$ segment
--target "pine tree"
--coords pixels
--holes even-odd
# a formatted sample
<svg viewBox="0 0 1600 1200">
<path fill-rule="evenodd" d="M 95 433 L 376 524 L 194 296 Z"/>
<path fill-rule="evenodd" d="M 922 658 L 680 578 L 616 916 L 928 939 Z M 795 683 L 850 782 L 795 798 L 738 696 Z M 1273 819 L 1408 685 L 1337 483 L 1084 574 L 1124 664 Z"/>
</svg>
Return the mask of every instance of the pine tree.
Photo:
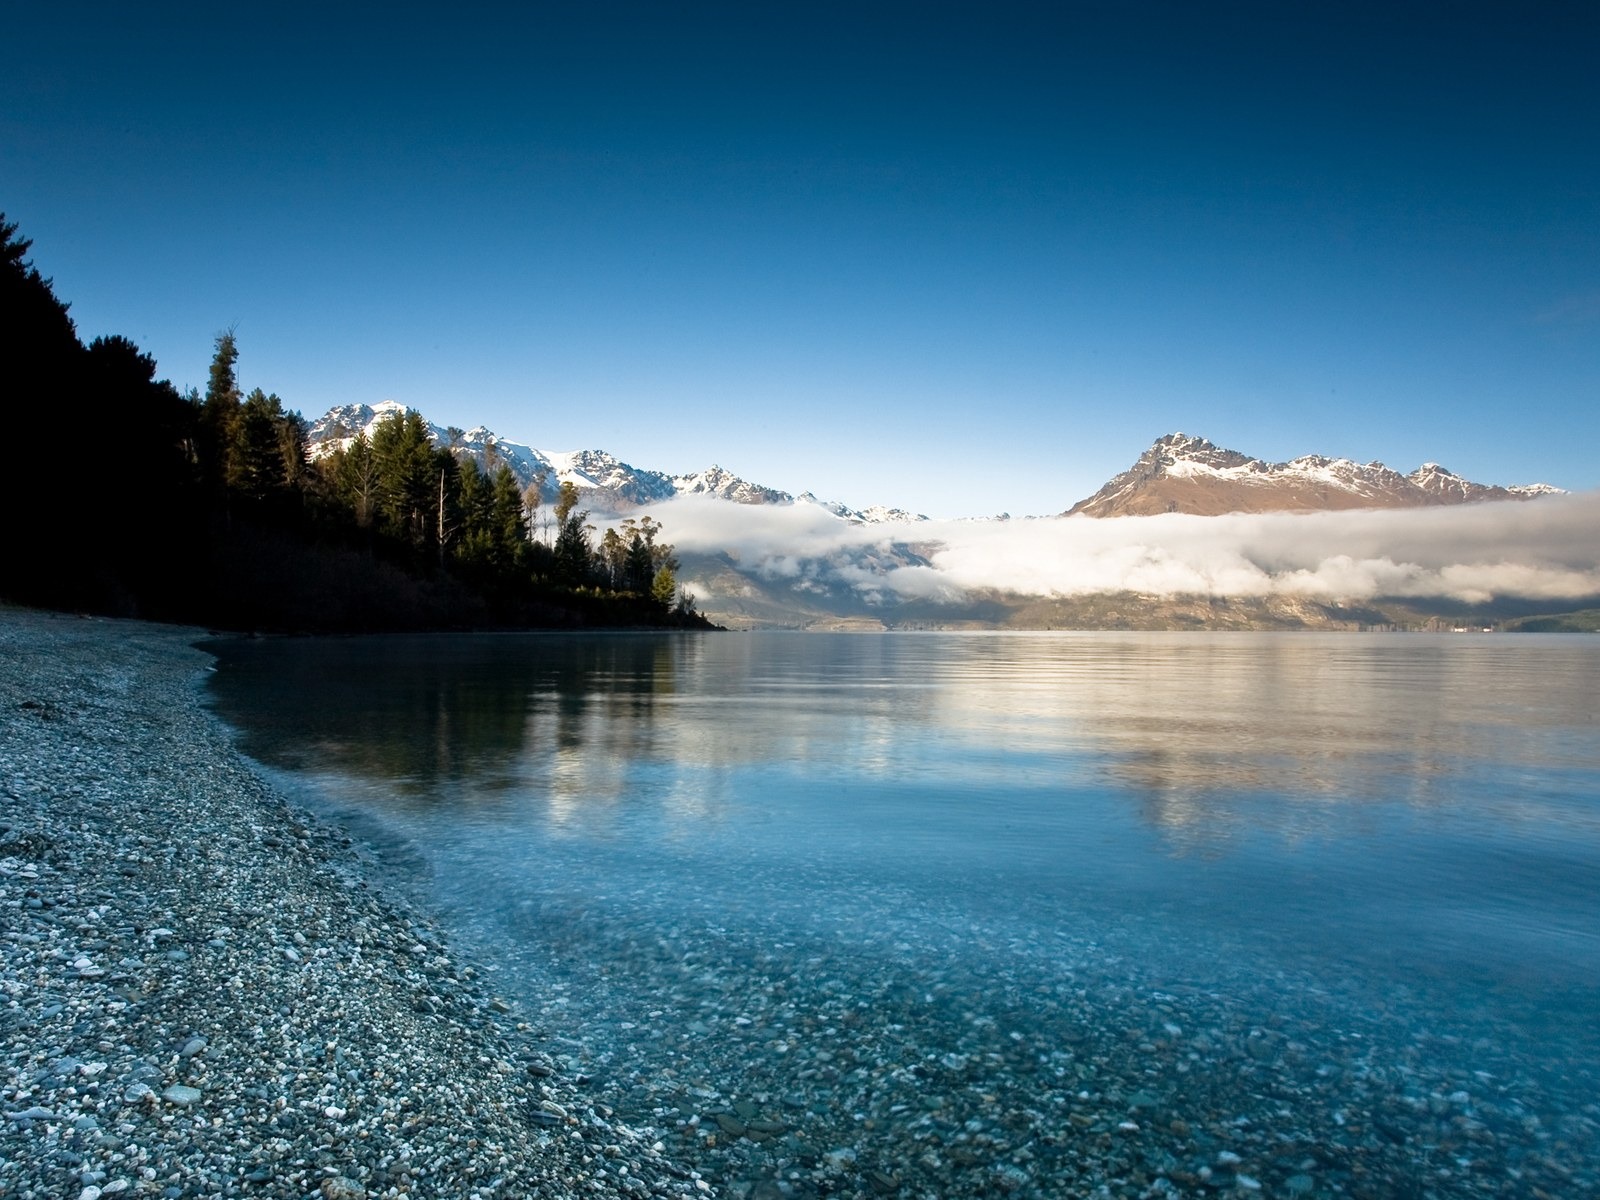
<svg viewBox="0 0 1600 1200">
<path fill-rule="evenodd" d="M 649 546 L 644 537 L 638 530 L 634 530 L 628 544 L 621 584 L 621 589 L 643 595 L 648 592 L 656 569 Z"/>
<path fill-rule="evenodd" d="M 235 370 L 238 352 L 234 331 L 230 329 L 216 335 L 214 356 L 211 364 L 206 394 L 201 414 L 202 471 L 215 490 L 220 491 L 229 481 L 231 467 L 230 456 L 235 440 L 235 428 L 238 423 L 241 397 Z"/>
<path fill-rule="evenodd" d="M 281 442 L 284 417 L 281 402 L 276 395 L 267 395 L 256 387 L 239 407 L 232 425 L 226 458 L 228 486 L 242 498 L 258 503 L 282 493 L 287 488 L 286 465 Z"/>
<path fill-rule="evenodd" d="M 283 477 L 289 489 L 299 489 L 306 485 L 309 473 L 308 440 L 308 429 L 304 418 L 297 412 L 288 412 L 281 416 L 278 429 L 278 447 L 283 466 Z"/>
<path fill-rule="evenodd" d="M 586 511 L 573 512 L 569 508 L 560 525 L 553 551 L 553 570 L 557 581 L 569 587 L 581 587 L 591 583 L 594 570 L 594 557 L 590 545 Z"/>
<path fill-rule="evenodd" d="M 435 465 L 430 440 L 420 415 L 413 409 L 382 420 L 374 429 L 372 447 L 377 466 L 379 518 L 385 531 L 419 549 L 428 545 L 432 540 L 436 493 Z"/>
<path fill-rule="evenodd" d="M 218 334 L 215 339 L 215 352 L 209 372 L 206 402 L 208 406 L 230 407 L 239 405 L 241 398 L 236 373 L 238 350 L 234 332 L 231 328 Z"/>
<path fill-rule="evenodd" d="M 69 306 L 55 298 L 50 279 L 44 278 L 26 257 L 32 245 L 31 239 L 16 237 L 17 224 L 6 222 L 4 213 L 0 211 L 0 311 L 5 317 L 0 323 L 0 376 L 9 382 L 40 384 L 72 359 L 81 348 L 73 321 L 68 314 Z M 8 388 L 6 393 L 20 402 L 24 396 L 23 390 Z"/>
<path fill-rule="evenodd" d="M 508 577 L 519 566 L 526 543 L 521 488 L 509 467 L 501 465 L 494 475 L 489 507 L 488 525 L 492 547 L 492 560 L 497 570 Z"/>
<path fill-rule="evenodd" d="M 460 465 L 458 491 L 458 506 L 461 543 L 466 544 L 485 537 L 488 531 L 491 496 L 490 482 L 472 459 L 464 459 Z"/>
<path fill-rule="evenodd" d="M 337 495 L 353 514 L 358 526 L 364 529 L 371 527 L 377 514 L 379 491 L 377 461 L 370 442 L 363 431 L 357 435 L 348 447 L 336 453 L 334 472 Z"/>
</svg>

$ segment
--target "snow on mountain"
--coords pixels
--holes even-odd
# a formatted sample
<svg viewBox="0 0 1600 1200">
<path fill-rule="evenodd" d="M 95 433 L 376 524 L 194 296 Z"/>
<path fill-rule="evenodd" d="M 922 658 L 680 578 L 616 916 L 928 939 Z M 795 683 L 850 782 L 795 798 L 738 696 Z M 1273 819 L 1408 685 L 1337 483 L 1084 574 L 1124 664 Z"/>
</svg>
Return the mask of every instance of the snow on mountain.
<svg viewBox="0 0 1600 1200">
<path fill-rule="evenodd" d="M 1365 508 L 1397 508 L 1531 498 L 1562 491 L 1541 483 L 1508 489 L 1465 480 L 1436 463 L 1428 463 L 1406 476 L 1378 462 L 1360 464 L 1348 459 L 1308 455 L 1283 463 L 1270 463 L 1183 433 L 1162 436 L 1126 471 L 1119 474 L 1092 496 L 1075 504 L 1066 515 L 1110 516 L 1149 515 L 1171 512 L 1211 515 L 1233 512 L 1317 511 Z"/>
<path fill-rule="evenodd" d="M 634 467 L 599 449 L 547 454 L 554 470 L 556 483 L 573 482 L 586 502 L 598 507 L 602 505 L 636 507 L 670 499 L 676 492 L 671 478 L 660 472 Z"/>
<path fill-rule="evenodd" d="M 1511 489 L 1484 485 L 1463 479 L 1437 463 L 1428 462 L 1406 477 L 1418 488 L 1443 502 L 1450 503 L 1512 498 L 1517 494 L 1530 495 L 1525 489 Z M 1543 484 L 1532 486 L 1556 491 Z"/>
<path fill-rule="evenodd" d="M 375 405 L 355 404 L 336 406 L 309 425 L 307 437 L 311 458 L 315 460 L 338 449 L 346 449 L 359 434 L 365 433 L 370 438 L 373 427 L 383 419 L 407 412 L 406 407 L 394 401 L 383 401 Z M 443 439 L 443 430 L 429 424 L 430 433 L 437 438 Z"/>
<path fill-rule="evenodd" d="M 1544 483 L 1503 488 L 1469 481 L 1430 461 L 1406 476 L 1378 462 L 1359 464 L 1349 459 L 1307 455 L 1282 463 L 1270 463 L 1180 432 L 1161 437 L 1128 469 L 1070 509 L 1066 515 L 1113 516 L 1182 512 L 1206 516 L 1234 512 L 1318 511 L 1364 508 L 1397 508 L 1503 500 L 1523 500 L 1563 492 Z M 716 464 L 700 472 L 673 475 L 633 466 L 600 449 L 550 452 L 501 438 L 483 425 L 463 432 L 424 421 L 431 440 L 491 472 L 507 465 L 524 488 L 542 478 L 541 495 L 550 502 L 563 482 L 577 486 L 581 504 L 604 517 L 684 495 L 708 496 L 746 505 L 813 505 L 850 524 L 887 525 L 928 521 L 926 516 L 886 505 L 856 509 L 806 493 L 797 496 L 743 479 Z M 313 459 L 347 446 L 361 432 L 370 438 L 378 422 L 407 410 L 395 401 L 337 406 L 310 425 L 308 438 Z"/>
<path fill-rule="evenodd" d="M 748 482 L 716 465 L 694 474 L 674 476 L 671 483 L 678 494 L 695 495 L 707 495 L 746 504 L 792 504 L 795 498 L 787 493 Z"/>
<path fill-rule="evenodd" d="M 444 438 L 436 440 L 437 444 L 455 446 L 457 453 L 473 459 L 486 473 L 493 474 L 502 465 L 508 466 L 524 488 L 542 473 L 548 478 L 555 472 L 549 457 L 532 447 L 500 438 L 486 427 L 480 425 L 463 433 L 454 441 L 450 430 L 446 430 Z"/>
<path fill-rule="evenodd" d="M 502 465 L 509 467 L 523 488 L 542 477 L 541 496 L 552 502 L 561 483 L 571 482 L 578 488 L 582 504 L 601 515 L 614 515 L 681 495 L 706 495 L 742 504 L 791 505 L 800 502 L 819 504 L 844 521 L 869 524 L 927 520 L 902 509 L 878 506 L 858 511 L 839 504 L 821 502 L 808 493 L 798 499 L 785 492 L 753 483 L 715 465 L 693 474 L 672 475 L 633 466 L 602 450 L 544 451 L 500 437 L 483 425 L 467 431 L 439 426 L 423 418 L 430 438 L 436 446 L 451 447 L 460 458 L 469 458 L 490 474 Z M 309 426 L 308 441 L 313 460 L 348 447 L 360 433 L 370 438 L 379 422 L 408 410 L 393 400 L 372 405 L 356 404 L 334 407 Z"/>
<path fill-rule="evenodd" d="M 842 503 L 822 500 L 809 491 L 795 498 L 795 503 L 818 506 L 849 522 L 861 524 L 874 524 L 920 522 L 926 522 L 930 519 L 924 514 L 913 513 L 903 509 L 877 505 L 861 510 L 852 509 Z"/>
<path fill-rule="evenodd" d="M 503 465 L 510 468 L 521 486 L 525 487 L 542 474 L 547 481 L 544 491 L 552 498 L 559 480 L 549 457 L 532 447 L 503 439 L 483 425 L 464 431 L 431 423 L 424 417 L 423 422 L 431 441 L 437 446 L 453 448 L 459 458 L 470 459 L 490 475 Z M 382 401 L 375 405 L 357 404 L 337 406 L 309 425 L 307 438 L 310 456 L 315 460 L 340 449 L 347 449 L 357 436 L 364 434 L 370 441 L 377 425 L 388 418 L 407 413 L 407 407 L 394 401 Z"/>
<path fill-rule="evenodd" d="M 1542 483 L 1536 483 L 1525 485 L 1510 485 L 1505 489 L 1515 497 L 1524 498 L 1534 498 L 1542 496 L 1564 495 L 1571 494 L 1565 489 Z"/>
<path fill-rule="evenodd" d="M 857 512 L 856 516 L 862 521 L 869 524 L 888 523 L 925 522 L 930 519 L 924 514 L 916 514 L 903 509 L 874 505 Z"/>
</svg>

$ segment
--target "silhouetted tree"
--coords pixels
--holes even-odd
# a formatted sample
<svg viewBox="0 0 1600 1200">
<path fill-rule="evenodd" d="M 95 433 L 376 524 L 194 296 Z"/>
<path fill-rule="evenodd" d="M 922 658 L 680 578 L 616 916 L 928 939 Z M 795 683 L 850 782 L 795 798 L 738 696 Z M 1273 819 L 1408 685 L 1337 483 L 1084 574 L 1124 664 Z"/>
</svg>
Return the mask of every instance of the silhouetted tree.
<svg viewBox="0 0 1600 1200">
<path fill-rule="evenodd" d="M 38 394 L 38 386 L 67 369 L 81 348 L 66 304 L 56 299 L 49 279 L 44 278 L 26 257 L 33 242 L 17 236 L 17 225 L 6 221 L 4 212 L 0 212 L 0 315 L 0 369 L 8 385 L 5 392 L 15 403 Z"/>
<path fill-rule="evenodd" d="M 553 552 L 553 573 L 557 582 L 572 588 L 587 586 L 593 582 L 594 570 L 594 559 L 586 523 L 588 515 L 587 511 L 573 511 L 569 508 L 559 526 Z"/>
<path fill-rule="evenodd" d="M 201 418 L 201 472 L 215 492 L 220 493 L 230 480 L 230 459 L 235 443 L 235 431 L 240 417 L 241 395 L 236 374 L 236 365 L 239 354 L 233 329 L 216 334 L 215 346 Z"/>
<path fill-rule="evenodd" d="M 522 562 L 523 548 L 526 544 L 521 488 L 509 467 L 501 465 L 494 475 L 489 508 L 489 529 L 491 534 L 495 566 L 508 575 L 517 569 Z"/>
<path fill-rule="evenodd" d="M 255 388 L 247 397 L 232 421 L 226 461 L 226 477 L 229 487 L 244 499 L 259 503 L 282 493 L 288 486 L 285 457 L 282 446 L 284 415 L 280 399 Z"/>
<path fill-rule="evenodd" d="M 647 593 L 654 575 L 655 567 L 650 549 L 643 536 L 637 529 L 631 535 L 626 552 L 621 589 L 643 595 Z"/>
<path fill-rule="evenodd" d="M 306 422 L 261 387 L 241 396 L 238 341 L 232 328 L 217 334 L 205 392 L 182 395 L 156 376 L 156 362 L 125 337 L 105 336 L 84 348 L 65 305 L 27 258 L 31 244 L 0 213 L 0 406 L 15 444 L 33 449 L 58 441 L 64 412 L 108 451 L 94 460 L 94 487 L 62 483 L 45 491 L 20 470 L 0 472 L 0 505 L 13 517 L 0 550 L 0 594 L 25 601 L 236 627 L 364 628 L 558 620 L 649 619 L 639 602 L 594 595 L 590 589 L 631 586 L 644 598 L 671 557 L 649 518 L 609 532 L 597 557 L 575 485 L 563 483 L 554 513 L 559 534 L 551 541 L 536 537 L 545 485 L 542 474 L 524 488 L 497 453 L 488 476 L 464 455 L 464 434 L 452 428 L 447 446 L 435 447 L 418 413 L 408 410 L 330 454 L 308 460 Z"/>
</svg>

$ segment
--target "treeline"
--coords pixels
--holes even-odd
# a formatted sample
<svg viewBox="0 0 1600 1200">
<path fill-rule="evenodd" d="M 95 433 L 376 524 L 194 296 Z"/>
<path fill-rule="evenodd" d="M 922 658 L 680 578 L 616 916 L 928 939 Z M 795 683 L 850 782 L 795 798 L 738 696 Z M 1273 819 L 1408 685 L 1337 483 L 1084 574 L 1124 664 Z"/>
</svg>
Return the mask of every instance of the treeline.
<svg viewBox="0 0 1600 1200">
<path fill-rule="evenodd" d="M 648 625 L 707 627 L 675 582 L 676 559 L 648 517 L 607 531 L 598 543 L 570 483 L 546 506 L 542 479 L 524 489 L 504 464 L 488 474 L 454 446 L 435 447 L 417 413 L 398 414 L 330 456 L 308 456 L 306 423 L 274 394 L 240 389 L 236 335 L 219 334 L 204 396 L 157 379 L 156 362 L 125 337 L 100 337 L 85 346 L 52 286 L 26 258 L 31 245 L 0 213 L 0 396 L 11 432 L 32 462 L 0 472 L 0 527 L 8 530 L 0 560 L 0 595 L 29 604 L 245 629 L 344 631 L 387 629 Z"/>
</svg>

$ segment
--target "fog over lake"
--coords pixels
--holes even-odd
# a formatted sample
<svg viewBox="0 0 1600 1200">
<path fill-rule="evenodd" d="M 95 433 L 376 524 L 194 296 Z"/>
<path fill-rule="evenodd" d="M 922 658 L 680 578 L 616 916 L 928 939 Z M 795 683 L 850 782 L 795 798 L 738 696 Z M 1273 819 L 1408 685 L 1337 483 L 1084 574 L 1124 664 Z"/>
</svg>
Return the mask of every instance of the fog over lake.
<svg viewBox="0 0 1600 1200">
<path fill-rule="evenodd" d="M 1188 594 L 1234 597 L 1292 596 L 1338 601 L 1391 597 L 1443 597 L 1474 604 L 1505 596 L 1577 601 L 1600 593 L 1600 492 L 1533 500 L 1393 510 L 1143 517 L 844 523 L 817 505 L 733 505 L 701 497 L 683 497 L 651 509 L 676 545 L 687 552 L 730 553 L 742 568 L 768 579 L 850 585 L 866 595 L 953 600 L 977 588 L 1062 597 L 1124 591 L 1161 596 Z M 895 548 L 914 549 L 925 562 L 884 561 Z"/>
</svg>

